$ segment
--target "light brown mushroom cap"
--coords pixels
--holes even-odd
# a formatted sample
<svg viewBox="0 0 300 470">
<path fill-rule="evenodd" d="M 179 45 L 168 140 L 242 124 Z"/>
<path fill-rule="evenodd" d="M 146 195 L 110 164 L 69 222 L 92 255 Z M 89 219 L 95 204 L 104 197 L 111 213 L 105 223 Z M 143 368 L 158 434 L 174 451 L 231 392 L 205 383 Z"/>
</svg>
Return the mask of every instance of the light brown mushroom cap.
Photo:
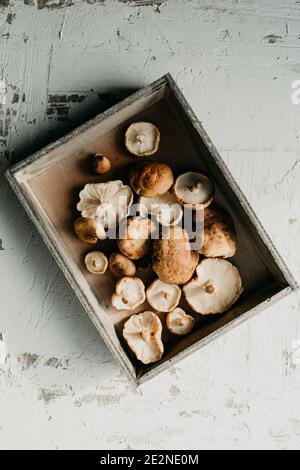
<svg viewBox="0 0 300 470">
<path fill-rule="evenodd" d="M 152 198 L 146 197 L 140 197 L 138 201 L 138 209 L 141 215 L 145 217 L 153 215 L 161 225 L 167 226 L 176 225 L 180 222 L 183 216 L 183 211 L 181 205 L 177 201 L 175 197 L 171 192 L 164 193 L 164 195 Z"/>
<path fill-rule="evenodd" d="M 195 322 L 194 318 L 190 315 L 187 315 L 185 311 L 178 307 L 172 311 L 167 314 L 166 319 L 166 325 L 169 331 L 176 335 L 182 336 L 187 334 L 191 331 L 194 326 Z"/>
<path fill-rule="evenodd" d="M 210 205 L 213 200 L 215 192 L 214 184 L 212 182 L 207 176 L 200 173 L 194 172 L 189 172 L 181 175 L 177 178 L 174 184 L 173 189 L 174 194 L 176 198 L 179 203 L 194 210 L 201 210 Z"/>
<path fill-rule="evenodd" d="M 117 282 L 116 286 L 116 290 L 112 297 L 111 302 L 114 307 L 119 310 L 133 310 L 144 302 L 146 298 L 145 292 L 145 288 L 144 284 L 141 279 L 134 277 L 123 277 Z"/>
<path fill-rule="evenodd" d="M 220 258 L 203 259 L 196 269 L 197 279 L 191 281 L 182 288 L 187 301 L 190 306 L 194 311 L 203 315 L 216 314 L 220 314 L 226 312 L 239 298 L 243 290 L 241 277 L 237 268 L 228 261 Z"/>
<path fill-rule="evenodd" d="M 107 269 L 108 263 L 107 257 L 102 252 L 98 251 L 94 251 L 89 253 L 85 256 L 85 263 L 87 270 L 93 274 L 103 274 L 105 273 Z"/>
<path fill-rule="evenodd" d="M 226 211 L 215 208 L 209 207 L 204 210 L 204 238 L 202 247 L 199 250 L 200 253 L 209 258 L 216 257 L 228 258 L 232 257 L 236 254 L 237 244 L 237 238 L 235 228 L 231 217 Z"/>
<path fill-rule="evenodd" d="M 179 285 L 187 283 L 193 275 L 199 260 L 199 254 L 196 252 L 191 250 L 187 232 L 176 226 L 169 228 L 166 238 L 153 241 L 153 269 L 160 280 L 168 284 L 175 284 Z"/>
<path fill-rule="evenodd" d="M 100 238 L 102 240 L 106 238 L 106 233 L 101 223 L 89 218 L 84 217 L 80 217 L 75 220 L 74 225 L 74 229 L 77 236 L 82 242 L 93 245 L 97 243 Z"/>
<path fill-rule="evenodd" d="M 120 234 L 121 238 L 117 242 L 119 249 L 123 255 L 127 257 L 132 260 L 137 260 L 145 256 L 149 251 L 151 247 L 151 234 L 155 228 L 155 224 L 150 219 L 137 216 L 128 219 L 124 232 Z"/>
<path fill-rule="evenodd" d="M 99 174 L 104 174 L 108 173 L 111 169 L 111 162 L 108 157 L 104 156 L 100 154 L 96 154 L 91 157 L 91 167 L 94 173 Z"/>
<path fill-rule="evenodd" d="M 120 253 L 114 253 L 110 256 L 109 261 L 109 268 L 111 272 L 114 276 L 118 278 L 135 276 L 136 272 L 136 267 L 134 263 L 128 258 L 122 254 Z"/>
<path fill-rule="evenodd" d="M 161 359 L 164 352 L 164 347 L 161 339 L 162 331 L 162 325 L 159 317 L 149 310 L 138 315 L 131 316 L 124 326 L 123 335 L 130 348 L 135 354 L 138 360 L 145 364 L 155 363 Z"/>
<path fill-rule="evenodd" d="M 139 196 L 150 197 L 156 197 L 161 196 L 168 192 L 174 181 L 172 170 L 168 165 L 163 163 L 152 162 L 150 163 L 143 163 L 136 166 L 130 171 L 129 178 L 130 185 Z"/>
<path fill-rule="evenodd" d="M 157 152 L 159 146 L 160 138 L 160 133 L 157 127 L 151 123 L 147 122 L 135 122 L 129 126 L 125 134 L 125 144 L 128 151 L 133 154 L 140 157 L 150 156 Z"/>
<path fill-rule="evenodd" d="M 181 289 L 176 285 L 167 284 L 158 279 L 149 286 L 146 292 L 147 301 L 153 309 L 159 312 L 169 312 L 175 308 L 176 308 L 179 303 L 181 296 Z"/>
</svg>

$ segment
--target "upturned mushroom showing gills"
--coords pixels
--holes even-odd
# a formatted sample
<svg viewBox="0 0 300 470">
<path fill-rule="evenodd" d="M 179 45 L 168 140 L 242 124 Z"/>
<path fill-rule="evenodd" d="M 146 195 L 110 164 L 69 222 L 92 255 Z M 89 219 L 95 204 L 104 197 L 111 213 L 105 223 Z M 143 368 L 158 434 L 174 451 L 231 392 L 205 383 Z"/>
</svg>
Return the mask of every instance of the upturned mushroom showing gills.
<svg viewBox="0 0 300 470">
<path fill-rule="evenodd" d="M 161 225 L 166 226 L 177 225 L 181 220 L 183 216 L 183 211 L 181 205 L 177 203 L 177 202 L 174 196 L 171 192 L 168 192 L 163 195 L 151 198 L 147 197 L 140 197 L 138 201 L 138 210 L 142 216 L 155 216 L 157 220 Z"/>
<path fill-rule="evenodd" d="M 193 275 L 199 260 L 199 254 L 191 249 L 187 232 L 176 226 L 169 228 L 166 237 L 164 238 L 153 241 L 153 270 L 161 281 L 168 284 L 175 284 L 179 285 L 187 283 Z"/>
<path fill-rule="evenodd" d="M 179 303 L 181 296 L 181 289 L 176 285 L 167 284 L 157 279 L 149 286 L 146 292 L 147 301 L 153 309 L 159 312 L 169 312 L 175 308 Z"/>
<path fill-rule="evenodd" d="M 172 311 L 167 314 L 166 319 L 166 325 L 169 331 L 174 334 L 179 336 L 183 336 L 187 334 L 191 331 L 194 326 L 195 322 L 194 318 L 190 315 L 187 315 L 185 311 L 178 307 Z"/>
<path fill-rule="evenodd" d="M 191 308 L 196 312 L 203 315 L 216 314 L 220 314 L 228 311 L 233 304 L 238 300 L 243 291 L 242 282 L 238 269 L 225 259 L 215 258 L 202 260 L 196 269 L 197 279 L 191 281 L 182 288 L 186 299 Z"/>
<path fill-rule="evenodd" d="M 116 227 L 122 218 L 128 215 L 131 206 L 133 201 L 133 194 L 131 188 L 119 180 L 103 183 L 87 184 L 80 193 L 80 201 L 77 206 L 77 210 L 81 212 L 82 217 L 85 217 L 96 220 L 98 224 L 102 225 L 103 229 L 112 228 Z"/>
<path fill-rule="evenodd" d="M 158 361 L 161 359 L 164 352 L 164 346 L 161 338 L 162 334 L 162 325 L 159 317 L 149 310 L 138 315 L 131 316 L 124 326 L 123 335 L 129 346 L 136 356 L 138 360 L 145 364 L 150 364 Z"/>
<path fill-rule="evenodd" d="M 189 172 L 179 176 L 176 180 L 173 187 L 173 191 L 176 198 L 179 203 L 193 210 L 202 210 L 209 206 L 213 200 L 215 192 L 214 184 L 212 182 L 207 176 L 200 173 L 193 172 Z"/>
<path fill-rule="evenodd" d="M 116 286 L 116 290 L 111 299 L 112 306 L 119 310 L 133 310 L 144 302 L 146 298 L 145 292 L 145 288 L 144 284 L 141 279 L 134 277 L 123 277 L 117 282 Z"/>
<path fill-rule="evenodd" d="M 151 123 L 147 122 L 135 122 L 129 126 L 125 134 L 125 145 L 128 151 L 134 155 L 141 157 L 150 156 L 157 152 L 159 146 L 160 138 L 160 133 L 157 127 Z"/>
<path fill-rule="evenodd" d="M 94 251 L 89 253 L 85 256 L 85 263 L 87 270 L 93 274 L 103 274 L 105 273 L 107 269 L 108 263 L 107 257 L 102 252 L 98 251 Z"/>
<path fill-rule="evenodd" d="M 129 175 L 129 181 L 132 188 L 139 196 L 150 197 L 158 197 L 163 195 L 169 191 L 174 181 L 172 170 L 167 164 L 152 162 L 150 163 L 143 163 L 136 166 L 132 169 Z"/>
<path fill-rule="evenodd" d="M 151 234 L 155 229 L 155 224 L 150 219 L 137 216 L 128 219 L 126 227 L 122 227 L 120 231 L 120 237 L 117 242 L 119 249 L 123 255 L 132 260 L 137 260 L 144 257 L 147 254 L 151 247 Z"/>
<path fill-rule="evenodd" d="M 233 257 L 236 253 L 237 247 L 237 237 L 233 221 L 230 215 L 226 211 L 213 207 L 207 207 L 204 212 L 204 230 L 203 245 L 198 251 L 206 257 L 210 258 L 214 257 L 227 258 Z"/>
</svg>

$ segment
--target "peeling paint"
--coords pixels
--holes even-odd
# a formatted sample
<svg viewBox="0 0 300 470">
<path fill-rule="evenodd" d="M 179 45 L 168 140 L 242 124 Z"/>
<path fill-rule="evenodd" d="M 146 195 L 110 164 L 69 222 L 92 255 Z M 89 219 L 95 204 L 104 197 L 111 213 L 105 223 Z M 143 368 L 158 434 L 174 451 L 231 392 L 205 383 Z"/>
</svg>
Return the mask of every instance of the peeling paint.
<svg viewBox="0 0 300 470">
<path fill-rule="evenodd" d="M 50 403 L 51 402 L 53 402 L 59 398 L 63 397 L 67 394 L 65 392 L 59 389 L 41 389 L 39 394 L 38 396 L 38 400 L 43 401 L 46 405 Z"/>
<path fill-rule="evenodd" d="M 121 394 L 117 395 L 104 395 L 93 393 L 94 394 L 89 394 L 75 401 L 74 404 L 77 407 L 81 407 L 84 405 L 93 404 L 95 401 L 98 406 L 105 406 L 112 405 L 118 403 L 120 399 L 122 396 Z"/>
<path fill-rule="evenodd" d="M 282 36 L 273 34 L 270 34 L 265 37 L 264 38 L 264 42 L 265 40 L 268 44 L 273 45 L 277 43 L 282 41 L 283 40 Z"/>
<path fill-rule="evenodd" d="M 5 80 L 0 78 L 0 105 L 5 105 L 6 103 L 6 93 L 7 93 Z"/>
<path fill-rule="evenodd" d="M 39 360 L 39 356 L 37 354 L 25 353 L 23 354 L 18 356 L 18 361 L 22 367 L 22 371 L 28 370 L 28 369 L 33 367 L 33 368 L 37 366 Z"/>
<path fill-rule="evenodd" d="M 0 364 L 4 365 L 6 358 L 6 345 L 4 340 L 4 336 L 3 333 L 0 333 Z"/>
<path fill-rule="evenodd" d="M 4 251 L 3 242 L 1 238 L 0 241 L 0 251 Z"/>
</svg>

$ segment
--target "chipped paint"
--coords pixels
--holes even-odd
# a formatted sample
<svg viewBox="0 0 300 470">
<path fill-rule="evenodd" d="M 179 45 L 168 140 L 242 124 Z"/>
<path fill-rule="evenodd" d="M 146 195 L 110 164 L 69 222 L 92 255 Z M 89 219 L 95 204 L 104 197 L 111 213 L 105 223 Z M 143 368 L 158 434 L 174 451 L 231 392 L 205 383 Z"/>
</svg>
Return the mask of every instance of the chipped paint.
<svg viewBox="0 0 300 470">
<path fill-rule="evenodd" d="M 6 348 L 6 344 L 4 338 L 4 334 L 2 333 L 0 333 L 0 365 L 3 365 L 5 362 L 7 353 Z"/>
<path fill-rule="evenodd" d="M 1 238 L 0 241 L 0 251 L 4 251 L 3 242 Z"/>
<path fill-rule="evenodd" d="M 7 90 L 6 89 L 6 85 L 5 80 L 0 78 L 0 105 L 5 105 L 6 103 L 6 94 Z"/>
<path fill-rule="evenodd" d="M 23 353 L 23 354 L 18 356 L 18 361 L 20 364 L 22 368 L 22 371 L 28 370 L 30 368 L 35 368 L 37 365 L 39 360 L 39 356 L 36 354 L 27 353 Z"/>
<path fill-rule="evenodd" d="M 265 37 L 264 36 L 264 41 L 271 45 L 277 44 L 278 42 L 282 42 L 283 39 L 282 36 L 273 34 L 270 34 Z"/>
<path fill-rule="evenodd" d="M 98 406 L 106 406 L 113 405 L 119 403 L 120 399 L 123 396 L 120 394 L 115 395 L 111 394 L 109 395 L 97 394 L 93 394 L 95 393 L 86 395 L 79 399 L 75 400 L 74 405 L 77 407 L 81 407 L 84 405 L 96 404 Z"/>
<path fill-rule="evenodd" d="M 50 389 L 41 389 L 39 394 L 38 396 L 38 400 L 42 401 L 47 405 L 51 402 L 53 402 L 60 398 L 64 397 L 66 395 L 64 391 L 54 388 Z"/>
</svg>

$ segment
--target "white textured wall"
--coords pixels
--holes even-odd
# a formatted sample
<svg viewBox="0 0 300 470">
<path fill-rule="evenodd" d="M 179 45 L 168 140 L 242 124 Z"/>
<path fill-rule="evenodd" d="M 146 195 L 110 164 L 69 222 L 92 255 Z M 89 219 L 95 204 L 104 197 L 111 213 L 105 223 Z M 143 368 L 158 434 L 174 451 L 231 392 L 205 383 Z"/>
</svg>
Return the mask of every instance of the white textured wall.
<svg viewBox="0 0 300 470">
<path fill-rule="evenodd" d="M 300 105 L 291 104 L 292 82 L 300 79 L 299 2 L 288 0 L 173 0 L 157 2 L 107 0 L 2 0 L 0 10 L 0 160 L 1 175 L 11 160 L 17 161 L 121 97 L 168 72 L 173 74 L 251 202 L 295 276 L 300 282 L 300 150 Z M 4 179 L 0 178 L 0 448 L 134 448 L 300 448 L 300 368 L 292 344 L 300 338 L 299 296 L 293 295 L 184 361 L 180 365 L 137 390 L 131 388 L 115 363 Z"/>
</svg>

